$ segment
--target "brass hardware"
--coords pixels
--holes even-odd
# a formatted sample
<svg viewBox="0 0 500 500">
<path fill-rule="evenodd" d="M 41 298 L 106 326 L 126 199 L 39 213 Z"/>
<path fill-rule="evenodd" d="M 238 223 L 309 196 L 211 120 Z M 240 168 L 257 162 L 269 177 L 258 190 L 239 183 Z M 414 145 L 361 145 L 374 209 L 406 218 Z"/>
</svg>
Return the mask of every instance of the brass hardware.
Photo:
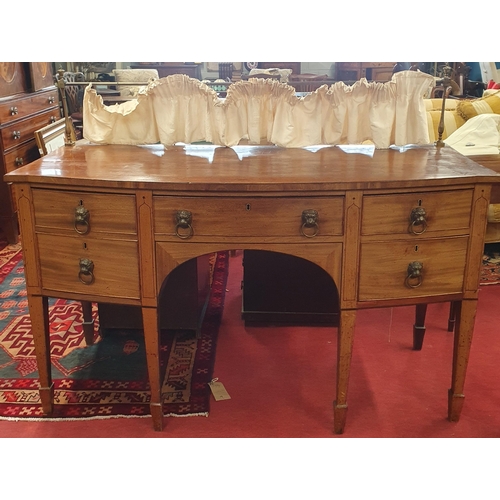
<svg viewBox="0 0 500 500">
<path fill-rule="evenodd" d="M 302 212 L 302 223 L 300 231 L 303 236 L 310 238 L 314 237 L 318 234 L 319 230 L 318 220 L 319 216 L 317 211 L 313 209 L 309 209 Z M 307 228 L 313 228 L 313 232 L 309 233 L 304 230 Z"/>
<path fill-rule="evenodd" d="M 50 123 L 54 123 L 56 121 L 56 117 L 55 116 L 51 116 L 50 119 Z"/>
<path fill-rule="evenodd" d="M 414 261 L 409 263 L 407 270 L 407 276 L 405 280 L 405 285 L 410 288 L 416 288 L 420 286 L 423 281 L 423 277 L 422 273 L 423 269 L 423 263 L 416 261 Z"/>
<path fill-rule="evenodd" d="M 53 104 L 55 101 L 54 97 L 52 96 L 48 98 L 48 102 L 49 104 Z"/>
<path fill-rule="evenodd" d="M 10 108 L 10 115 L 13 116 L 18 114 L 18 110 L 17 106 L 14 106 Z"/>
<path fill-rule="evenodd" d="M 24 161 L 22 157 L 21 158 L 17 157 L 15 159 L 15 166 L 17 166 L 18 167 L 23 165 L 24 163 Z"/>
<path fill-rule="evenodd" d="M 19 131 L 13 131 L 12 135 L 13 139 L 15 139 L 16 140 L 21 138 L 21 132 Z"/>
<path fill-rule="evenodd" d="M 408 232 L 417 235 L 423 234 L 427 230 L 426 212 L 423 207 L 417 207 L 412 210 L 410 216 L 410 223 L 408 228 Z M 421 230 L 417 230 L 420 226 Z"/>
<path fill-rule="evenodd" d="M 94 269 L 94 264 L 92 260 L 86 258 L 82 258 L 79 262 L 80 271 L 78 275 L 80 282 L 86 285 L 90 285 L 94 283 L 95 277 L 93 273 Z"/>
<path fill-rule="evenodd" d="M 192 225 L 192 212 L 184 210 L 179 210 L 176 214 L 176 218 L 175 235 L 181 239 L 188 239 L 193 236 L 194 233 Z M 179 232 L 179 228 L 187 229 L 187 232 Z"/>
<path fill-rule="evenodd" d="M 79 234 L 87 234 L 90 230 L 90 224 L 89 220 L 90 216 L 90 212 L 82 205 L 78 205 L 75 209 L 75 216 L 74 227 L 75 231 Z"/>
</svg>

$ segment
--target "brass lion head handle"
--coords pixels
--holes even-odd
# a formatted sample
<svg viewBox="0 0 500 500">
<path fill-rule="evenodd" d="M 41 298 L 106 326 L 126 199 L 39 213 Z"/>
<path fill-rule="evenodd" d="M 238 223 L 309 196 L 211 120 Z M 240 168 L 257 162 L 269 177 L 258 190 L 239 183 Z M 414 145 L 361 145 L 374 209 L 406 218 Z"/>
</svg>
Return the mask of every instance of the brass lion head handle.
<svg viewBox="0 0 500 500">
<path fill-rule="evenodd" d="M 410 214 L 410 223 L 408 229 L 410 233 L 417 235 L 421 234 L 425 232 L 427 228 L 426 213 L 425 209 L 422 207 L 417 207 L 412 210 Z"/>
<path fill-rule="evenodd" d="M 306 209 L 308 210 L 303 210 L 302 215 L 302 223 L 300 231 L 303 236 L 310 238 L 315 237 L 319 231 L 319 227 L 318 223 L 319 215 L 317 210 L 311 209 Z"/>
<path fill-rule="evenodd" d="M 405 280 L 405 285 L 410 288 L 417 288 L 422 284 L 423 280 L 423 263 L 416 261 L 414 261 L 409 263 L 407 270 L 407 276 Z"/>
<path fill-rule="evenodd" d="M 176 221 L 175 230 L 175 235 L 181 239 L 188 239 L 193 236 L 194 232 L 192 225 L 192 212 L 185 210 L 180 210 L 176 212 L 175 221 Z"/>
<path fill-rule="evenodd" d="M 90 216 L 90 212 L 81 204 L 75 208 L 75 214 L 74 227 L 75 231 L 79 234 L 87 234 L 90 230 L 90 221 L 89 223 Z"/>
<path fill-rule="evenodd" d="M 80 270 L 78 275 L 79 279 L 82 283 L 86 285 L 90 285 L 94 283 L 95 279 L 94 272 L 93 274 L 94 268 L 94 264 L 92 260 L 86 258 L 82 258 L 79 262 L 79 268 Z"/>
</svg>

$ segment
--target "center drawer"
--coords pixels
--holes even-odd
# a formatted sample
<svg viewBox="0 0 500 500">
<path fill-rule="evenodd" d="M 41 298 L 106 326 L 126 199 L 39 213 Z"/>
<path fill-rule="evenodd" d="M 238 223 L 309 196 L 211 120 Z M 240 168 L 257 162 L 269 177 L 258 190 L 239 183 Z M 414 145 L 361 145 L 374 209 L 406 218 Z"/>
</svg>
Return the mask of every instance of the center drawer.
<svg viewBox="0 0 500 500">
<path fill-rule="evenodd" d="M 178 211 L 190 211 L 191 217 L 192 237 L 203 236 L 248 237 L 256 236 L 263 237 L 304 237 L 301 233 L 302 229 L 309 235 L 317 233 L 317 237 L 343 235 L 344 196 L 324 197 L 284 197 L 280 198 L 260 197 L 219 197 L 215 198 L 154 196 L 154 226 L 156 235 L 166 235 L 175 237 Z M 302 213 L 306 210 L 315 210 L 317 214 L 316 224 L 303 228 Z"/>
</svg>

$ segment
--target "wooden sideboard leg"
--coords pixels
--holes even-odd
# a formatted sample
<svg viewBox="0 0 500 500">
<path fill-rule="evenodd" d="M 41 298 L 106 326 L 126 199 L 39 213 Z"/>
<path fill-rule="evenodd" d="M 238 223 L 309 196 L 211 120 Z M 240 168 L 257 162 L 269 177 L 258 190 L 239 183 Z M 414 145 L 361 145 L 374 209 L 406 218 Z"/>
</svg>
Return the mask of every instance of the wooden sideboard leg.
<svg viewBox="0 0 500 500">
<path fill-rule="evenodd" d="M 417 304 L 415 311 L 415 323 L 413 327 L 413 350 L 421 350 L 422 348 L 426 329 L 425 325 L 425 321 L 427 309 L 427 304 Z"/>
<path fill-rule="evenodd" d="M 448 323 L 448 329 L 446 329 L 450 332 L 453 332 L 455 327 L 456 318 L 457 310 L 457 302 L 453 300 L 450 304 L 449 316 Z"/>
<path fill-rule="evenodd" d="M 347 394 L 350 371 L 356 314 L 356 310 L 340 310 L 338 334 L 336 395 L 336 399 L 334 402 L 334 432 L 337 434 L 343 434 L 345 425 L 347 413 Z"/>
<path fill-rule="evenodd" d="M 91 346 L 94 342 L 94 322 L 92 316 L 92 303 L 88 301 L 83 301 L 81 302 L 83 317 L 83 327 L 84 337 L 87 345 Z"/>
<path fill-rule="evenodd" d="M 32 331 L 39 375 L 40 388 L 39 390 L 43 412 L 49 415 L 53 410 L 53 399 L 54 391 L 51 374 L 50 345 L 50 335 L 48 313 L 48 297 L 28 295 L 28 303 L 32 327 Z"/>
<path fill-rule="evenodd" d="M 142 307 L 142 312 L 144 331 L 146 352 L 149 380 L 151 392 L 150 409 L 153 421 L 154 430 L 159 431 L 163 430 L 163 416 L 161 392 L 159 342 L 159 334 L 157 309 L 152 307 Z"/>
<path fill-rule="evenodd" d="M 448 419 L 451 421 L 458 421 L 460 416 L 464 401 L 464 397 L 463 390 L 473 334 L 477 305 L 477 298 L 470 300 L 464 300 L 460 302 L 456 302 L 456 321 L 454 337 L 453 362 L 452 371 L 452 381 L 448 396 Z"/>
</svg>

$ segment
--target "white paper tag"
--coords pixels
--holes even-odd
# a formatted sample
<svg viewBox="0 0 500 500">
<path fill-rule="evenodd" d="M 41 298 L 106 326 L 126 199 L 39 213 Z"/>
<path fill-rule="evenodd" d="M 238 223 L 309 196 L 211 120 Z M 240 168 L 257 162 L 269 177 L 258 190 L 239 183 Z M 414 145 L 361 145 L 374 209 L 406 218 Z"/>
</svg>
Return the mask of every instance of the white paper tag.
<svg viewBox="0 0 500 500">
<path fill-rule="evenodd" d="M 208 384 L 214 397 L 215 401 L 226 400 L 231 399 L 224 386 L 220 381 L 219 383 L 217 378 L 215 378 Z"/>
</svg>

